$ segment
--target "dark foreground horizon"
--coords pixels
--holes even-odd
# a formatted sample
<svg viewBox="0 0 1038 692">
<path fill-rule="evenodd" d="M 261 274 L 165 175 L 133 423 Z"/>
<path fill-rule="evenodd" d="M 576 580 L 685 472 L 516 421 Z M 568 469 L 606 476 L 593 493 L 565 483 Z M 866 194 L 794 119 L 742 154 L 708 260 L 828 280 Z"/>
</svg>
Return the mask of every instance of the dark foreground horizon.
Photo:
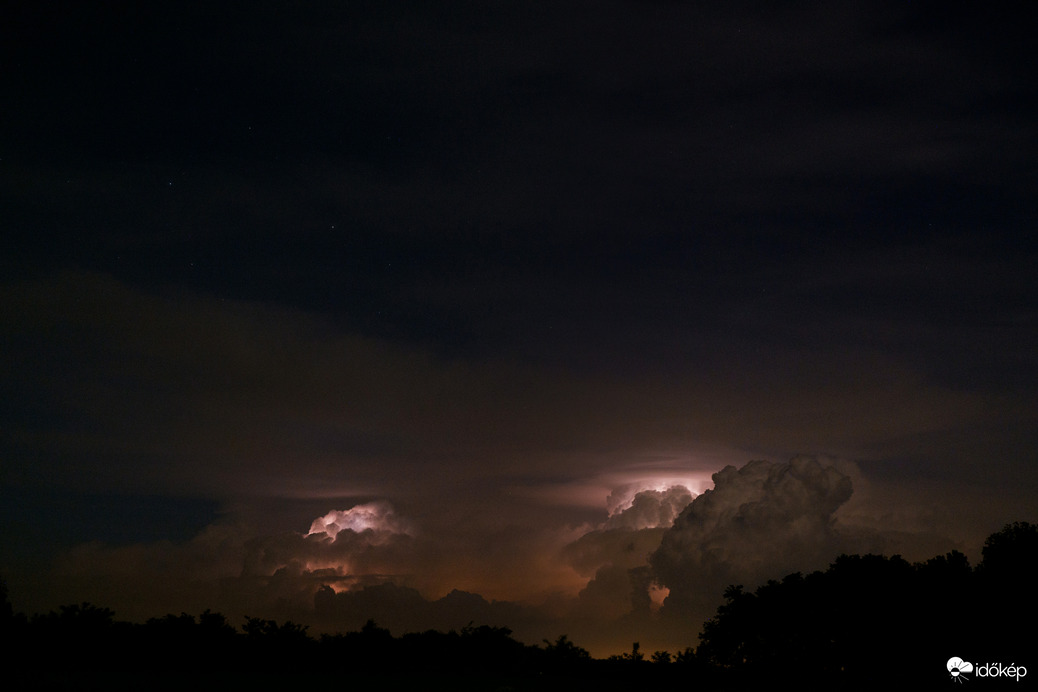
<svg viewBox="0 0 1038 692">
<path fill-rule="evenodd" d="M 738 690 L 772 683 L 779 670 L 795 687 L 863 689 L 894 680 L 918 688 L 978 679 L 1025 682 L 1033 669 L 1031 641 L 1010 623 L 1033 622 L 1038 602 L 1033 589 L 1038 568 L 1038 525 L 1016 521 L 987 539 L 980 564 L 972 568 L 964 555 L 955 551 L 912 564 L 899 556 L 841 555 L 824 571 L 790 574 L 750 592 L 735 584 L 725 590 L 725 602 L 703 628 L 698 646 L 675 652 L 642 650 L 636 641 L 627 653 L 597 659 L 566 635 L 534 646 L 517 641 L 509 628 L 470 624 L 460 630 L 415 632 L 394 636 L 371 619 L 359 631 L 310 637 L 306 625 L 249 617 L 238 630 L 220 613 L 168 615 L 137 624 L 121 621 L 106 607 L 85 603 L 30 617 L 13 610 L 4 584 L 0 621 L 10 657 L 4 677 L 18 689 L 181 689 L 189 683 L 244 689 L 281 689 L 289 685 L 368 681 L 390 691 L 432 683 L 447 689 L 568 689 L 593 682 L 597 689 L 629 689 L 631 685 Z"/>
</svg>

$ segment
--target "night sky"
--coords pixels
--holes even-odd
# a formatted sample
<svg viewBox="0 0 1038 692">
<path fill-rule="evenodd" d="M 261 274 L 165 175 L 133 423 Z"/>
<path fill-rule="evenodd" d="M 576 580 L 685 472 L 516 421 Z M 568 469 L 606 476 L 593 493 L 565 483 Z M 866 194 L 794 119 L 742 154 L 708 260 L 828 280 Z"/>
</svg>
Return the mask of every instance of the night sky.
<svg viewBox="0 0 1038 692">
<path fill-rule="evenodd" d="M 70 3 L 16 0 L 0 9 L 0 565 L 15 607 L 30 613 L 88 600 L 129 619 L 212 610 L 306 622 L 313 632 L 353 629 L 372 616 L 395 633 L 484 622 L 509 627 L 531 644 L 564 633 L 599 656 L 641 641 L 644 649 L 689 647 L 726 586 L 825 567 L 840 552 L 877 552 L 921 559 L 958 548 L 976 564 L 984 538 L 1011 521 L 1038 521 L 1038 79 L 1032 44 L 1038 25 L 1014 3 L 900 2 L 338 2 Z"/>
</svg>

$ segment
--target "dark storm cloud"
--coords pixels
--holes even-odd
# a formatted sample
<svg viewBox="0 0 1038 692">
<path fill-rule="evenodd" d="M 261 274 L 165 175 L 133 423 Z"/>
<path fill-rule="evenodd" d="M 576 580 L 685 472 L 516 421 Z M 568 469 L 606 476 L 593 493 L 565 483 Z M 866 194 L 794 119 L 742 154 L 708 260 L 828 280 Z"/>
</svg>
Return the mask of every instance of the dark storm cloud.
<svg viewBox="0 0 1038 692">
<path fill-rule="evenodd" d="M 714 475 L 714 486 L 691 502 L 662 537 L 659 546 L 649 558 L 652 579 L 669 590 L 661 614 L 672 624 L 702 623 L 721 603 L 720 595 L 728 585 L 742 585 L 750 589 L 780 575 L 824 569 L 838 554 L 895 553 L 917 560 L 961 547 L 946 537 L 899 534 L 856 524 L 853 514 L 840 512 L 855 492 L 852 476 L 861 476 L 855 467 L 845 462 L 799 456 L 786 463 L 752 461 L 739 468 L 729 466 Z"/>
<path fill-rule="evenodd" d="M 714 594 L 716 589 L 703 588 L 698 582 L 732 582 L 734 573 L 751 581 L 782 570 L 786 573 L 821 556 L 823 560 L 843 551 L 833 524 L 835 511 L 850 498 L 853 490 L 850 478 L 832 466 L 824 467 L 812 459 L 799 458 L 783 465 L 760 461 L 751 462 L 739 469 L 730 466 L 714 475 L 715 486 L 689 506 L 665 535 L 660 549 L 651 557 L 656 577 L 671 590 L 669 598 L 677 602 L 700 597 L 702 592 Z M 712 570 L 725 571 L 719 578 Z"/>
<path fill-rule="evenodd" d="M 62 275 L 49 280 L 9 285 L 4 298 L 8 354 L 20 367 L 5 374 L 13 412 L 22 411 L 22 421 L 8 428 L 7 441 L 17 451 L 8 476 L 26 483 L 31 469 L 50 468 L 53 482 L 134 488 L 174 487 L 212 493 L 307 495 L 371 495 L 384 483 L 386 465 L 410 469 L 451 460 L 455 485 L 484 476 L 527 477 L 547 472 L 560 454 L 570 459 L 566 470 L 575 476 L 601 472 L 602 464 L 635 463 L 641 454 L 690 444 L 789 448 L 806 438 L 841 448 L 856 449 L 919 432 L 984 421 L 995 415 L 985 398 L 936 386 L 902 364 L 867 352 L 845 354 L 807 346 L 799 353 L 770 353 L 705 374 L 686 364 L 665 383 L 650 375 L 638 382 L 577 376 L 500 361 L 442 360 L 418 349 L 336 332 L 322 319 L 268 305 L 139 292 L 102 275 Z M 103 466 L 64 464 L 70 453 L 84 459 L 107 458 Z M 493 472 L 482 469 L 488 454 L 494 459 Z"/>
<path fill-rule="evenodd" d="M 511 366 L 440 361 L 420 351 L 329 331 L 320 320 L 262 305 L 142 294 L 104 276 L 64 275 L 47 282 L 29 282 L 9 287 L 5 301 L 10 353 L 21 365 L 6 375 L 12 390 L 41 415 L 32 422 L 55 434 L 34 437 L 31 428 L 20 431 L 27 437 L 11 440 L 31 447 L 36 441 L 55 456 L 72 449 L 114 455 L 111 476 L 94 481 L 148 486 L 149 482 L 250 490 L 267 482 L 291 494 L 279 478 L 288 468 L 329 471 L 338 461 L 350 459 L 369 470 L 357 476 L 358 492 L 364 492 L 374 462 L 393 458 L 415 464 L 450 453 L 470 464 L 489 436 L 513 436 L 517 448 L 552 446 L 554 438 L 573 434 L 555 400 L 581 395 L 564 382 L 545 400 L 541 387 L 528 387 L 532 374 Z M 514 412 L 499 421 L 482 407 L 503 404 Z M 123 464 L 144 464 L 133 476 Z M 530 427 L 531 417 L 544 423 Z M 302 482 L 320 484 L 313 476 Z"/>
</svg>

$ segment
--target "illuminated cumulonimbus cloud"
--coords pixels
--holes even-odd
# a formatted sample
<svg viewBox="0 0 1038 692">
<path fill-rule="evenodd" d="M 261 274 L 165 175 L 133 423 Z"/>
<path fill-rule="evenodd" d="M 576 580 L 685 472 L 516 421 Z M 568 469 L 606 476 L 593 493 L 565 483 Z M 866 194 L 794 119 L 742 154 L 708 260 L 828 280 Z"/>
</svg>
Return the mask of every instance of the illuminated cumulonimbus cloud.
<svg viewBox="0 0 1038 692">
<path fill-rule="evenodd" d="M 606 565 L 626 569 L 645 565 L 647 557 L 657 548 L 664 532 L 669 528 L 682 509 L 692 501 L 693 495 L 685 486 L 677 485 L 657 490 L 631 483 L 613 491 L 606 502 L 612 511 L 606 521 L 563 548 L 563 556 L 578 573 L 589 576 Z"/>
<path fill-rule="evenodd" d="M 343 510 L 333 510 L 313 521 L 308 534 L 289 532 L 253 539 L 247 543 L 243 574 L 252 575 L 272 575 L 286 570 L 300 575 L 353 576 L 391 571 L 406 562 L 407 550 L 413 539 L 408 523 L 396 514 L 389 502 L 376 501 Z"/>
<path fill-rule="evenodd" d="M 312 536 L 324 536 L 334 540 L 343 531 L 350 531 L 356 533 L 367 531 L 411 534 L 406 522 L 397 516 L 389 502 L 376 501 L 356 506 L 346 510 L 332 510 L 325 515 L 314 520 L 307 535 Z"/>
<path fill-rule="evenodd" d="M 613 490 L 607 499 L 610 515 L 603 524 L 563 548 L 563 556 L 578 573 L 591 578 L 578 596 L 577 611 L 581 616 L 598 619 L 615 619 L 633 610 L 650 607 L 651 589 L 647 559 L 658 547 L 663 535 L 683 509 L 692 501 L 694 494 L 685 485 L 654 481 L 640 481 L 626 484 Z"/>
<path fill-rule="evenodd" d="M 707 615 L 728 584 L 743 584 L 750 589 L 770 578 L 779 578 L 789 573 L 823 568 L 838 554 L 854 548 L 849 536 L 839 530 L 834 514 L 852 495 L 851 477 L 832 464 L 823 464 L 811 457 L 799 457 L 787 462 L 752 461 L 740 468 L 729 466 L 714 475 L 714 488 L 703 493 L 689 504 L 666 533 L 650 560 L 656 582 L 670 589 L 666 608 Z"/>
<path fill-rule="evenodd" d="M 631 497 L 615 504 L 604 526 L 605 529 L 623 528 L 635 530 L 650 528 L 666 528 L 671 526 L 678 515 L 693 500 L 693 493 L 683 485 L 674 485 L 658 488 L 641 489 L 636 491 Z M 629 493 L 615 491 L 610 496 L 608 504 L 612 505 L 617 497 Z"/>
</svg>

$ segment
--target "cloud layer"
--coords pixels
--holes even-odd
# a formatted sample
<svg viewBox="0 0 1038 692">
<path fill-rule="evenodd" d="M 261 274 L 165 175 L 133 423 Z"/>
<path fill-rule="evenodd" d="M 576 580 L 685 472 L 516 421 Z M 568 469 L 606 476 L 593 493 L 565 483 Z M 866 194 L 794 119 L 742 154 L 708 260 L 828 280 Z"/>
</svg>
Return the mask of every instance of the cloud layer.
<svg viewBox="0 0 1038 692">
<path fill-rule="evenodd" d="M 705 492 L 688 505 L 663 537 L 659 548 L 650 559 L 656 579 L 670 590 L 667 607 L 680 608 L 713 600 L 730 583 L 752 584 L 793 571 L 811 570 L 821 567 L 847 547 L 835 524 L 835 512 L 851 497 L 853 490 L 850 478 L 832 466 L 824 466 L 812 458 L 800 457 L 783 464 L 755 460 L 740 468 L 729 466 L 714 475 L 715 487 Z"/>
<path fill-rule="evenodd" d="M 752 586 L 791 572 L 825 568 L 840 552 L 901 552 L 917 560 L 960 546 L 945 538 L 889 531 L 847 522 L 840 515 L 853 493 L 854 466 L 845 462 L 801 456 L 786 462 L 754 461 L 714 473 L 714 486 L 697 496 L 682 486 L 637 489 L 636 485 L 619 486 L 602 502 L 614 509 L 598 523 L 572 526 L 564 530 L 502 531 L 461 549 L 456 536 L 436 534 L 433 526 L 400 514 L 385 499 L 363 503 L 315 517 L 308 532 L 285 531 L 262 535 L 234 525 L 212 525 L 188 541 L 112 546 L 99 543 L 82 544 L 63 556 L 53 578 L 54 593 L 103 603 L 127 618 L 155 617 L 157 610 L 196 612 L 212 607 L 233 617 L 260 616 L 310 623 L 316 632 L 354 630 L 371 618 L 395 632 L 464 627 L 469 621 L 509 627 L 530 643 L 566 633 L 599 654 L 615 653 L 636 639 L 648 648 L 680 649 L 694 644 L 702 621 L 712 615 L 729 583 Z"/>
</svg>

